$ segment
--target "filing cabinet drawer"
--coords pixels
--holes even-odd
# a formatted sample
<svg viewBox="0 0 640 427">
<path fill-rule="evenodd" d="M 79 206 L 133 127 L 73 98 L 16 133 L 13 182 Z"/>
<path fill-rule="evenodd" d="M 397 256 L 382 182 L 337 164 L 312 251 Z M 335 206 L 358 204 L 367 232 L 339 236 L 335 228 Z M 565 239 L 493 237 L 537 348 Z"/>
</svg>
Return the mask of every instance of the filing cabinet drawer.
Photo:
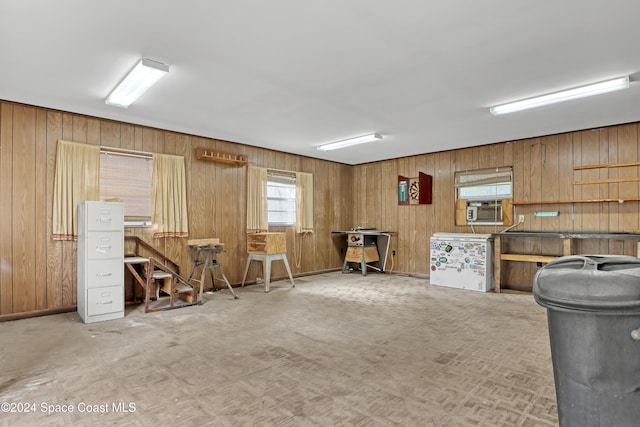
<svg viewBox="0 0 640 427">
<path fill-rule="evenodd" d="M 119 231 L 123 229 L 123 206 L 119 203 L 88 203 L 86 207 L 87 211 L 86 222 L 87 220 L 87 231 L 107 231 L 111 230 L 115 231 Z"/>
<path fill-rule="evenodd" d="M 108 260 L 89 260 L 87 263 L 87 287 L 92 288 L 117 285 L 122 285 L 124 281 L 124 265 L 121 259 L 112 259 Z"/>
<path fill-rule="evenodd" d="M 111 286 L 109 287 L 93 288 L 87 289 L 87 312 L 88 316 L 102 315 L 108 313 L 123 312 L 124 306 L 124 298 L 123 293 L 125 289 L 121 286 Z"/>
<path fill-rule="evenodd" d="M 87 238 L 87 255 L 88 259 L 107 259 L 118 258 L 122 259 L 124 247 L 123 236 L 122 232 L 93 232 Z"/>
</svg>

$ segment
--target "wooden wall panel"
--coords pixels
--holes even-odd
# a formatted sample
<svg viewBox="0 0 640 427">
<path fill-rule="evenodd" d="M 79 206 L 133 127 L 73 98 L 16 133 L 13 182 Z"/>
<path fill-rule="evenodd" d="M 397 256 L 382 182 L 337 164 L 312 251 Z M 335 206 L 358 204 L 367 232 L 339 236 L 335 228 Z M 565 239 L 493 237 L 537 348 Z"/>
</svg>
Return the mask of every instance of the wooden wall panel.
<svg viewBox="0 0 640 427">
<path fill-rule="evenodd" d="M 466 232 L 489 233 L 500 230 L 495 227 L 454 226 L 454 175 L 456 171 L 498 166 L 514 166 L 514 200 L 522 202 L 553 200 L 565 200 L 600 197 L 638 197 L 640 186 L 636 183 L 574 185 L 573 181 L 582 179 L 638 176 L 638 167 L 589 171 L 573 171 L 573 166 L 638 160 L 638 123 L 599 129 L 574 132 L 524 140 L 397 159 L 373 163 L 381 175 L 378 182 L 366 179 L 355 179 L 353 190 L 368 192 L 366 185 L 375 188 L 396 185 L 397 175 L 411 176 L 419 170 L 434 175 L 434 201 L 432 206 L 397 206 L 397 188 L 390 187 L 393 198 L 380 198 L 385 205 L 380 211 L 380 218 L 366 216 L 368 222 L 394 226 L 388 219 L 394 217 L 398 236 L 393 244 L 398 250 L 394 270 L 414 274 L 428 274 L 428 256 L 422 255 L 428 240 L 422 238 L 423 233 L 429 236 L 436 232 Z M 517 226 L 516 231 L 569 232 L 626 232 L 640 230 L 639 202 L 628 202 L 623 204 L 539 204 L 516 207 L 517 213 L 525 215 L 525 223 Z M 517 253 L 562 255 L 562 246 L 559 240 L 539 238 L 512 240 L 506 250 Z M 574 246 L 577 252 L 634 254 L 633 242 L 613 241 L 576 240 Z M 505 281 L 530 291 L 532 278 L 539 267 L 532 263 L 513 263 L 504 263 L 503 274 Z M 354 208 L 354 222 L 358 224 L 364 217 L 363 208 L 371 212 L 371 203 L 359 197 L 361 205 Z M 369 177 L 371 164 L 366 164 L 353 167 L 355 177 Z M 535 211 L 559 211 L 559 217 L 534 217 Z"/>
<path fill-rule="evenodd" d="M 625 162 L 636 162 L 639 160 L 638 147 L 638 139 L 637 124 L 629 124 L 618 127 L 618 148 L 619 156 Z M 620 210 L 619 218 L 620 218 L 621 231 L 628 232 L 640 230 L 639 221 L 639 210 L 637 204 L 631 203 L 625 203 L 619 206 Z M 622 182 L 618 184 L 619 197 L 639 197 L 638 182 Z M 619 178 L 630 178 L 640 176 L 640 168 L 636 167 L 625 167 L 618 170 Z"/>
<path fill-rule="evenodd" d="M 13 313 L 13 265 L 14 265 L 12 248 L 13 236 L 13 211 L 12 207 L 13 191 L 13 109 L 13 105 L 2 103 L 0 107 L 0 315 Z"/>
<path fill-rule="evenodd" d="M 246 168 L 196 160 L 193 154 L 195 147 L 204 146 L 208 148 L 248 155 L 252 163 L 259 166 L 314 173 L 315 232 L 302 239 L 290 226 L 282 229 L 287 233 L 288 257 L 295 273 L 307 273 L 340 268 L 343 262 L 340 250 L 330 232 L 355 226 L 352 209 L 361 204 L 352 198 L 353 170 L 351 166 L 253 147 L 79 115 L 0 101 L 0 263 L 0 316 L 39 310 L 72 308 L 76 303 L 77 243 L 51 240 L 51 229 L 56 146 L 59 139 L 63 139 L 104 146 L 184 156 L 187 170 L 187 185 L 191 238 L 220 237 L 228 252 L 219 257 L 229 281 L 240 284 L 246 261 L 245 218 Z M 151 229 L 127 229 L 125 234 L 139 236 L 177 261 L 184 276 L 191 271 L 191 261 L 186 245 L 186 239 L 153 239 Z M 383 193 L 365 187 L 367 193 L 358 192 L 366 200 L 368 195 L 370 209 L 381 209 Z M 380 171 L 372 167 L 369 175 L 378 182 L 382 181 Z M 285 276 L 284 268 L 274 265 L 274 277 Z M 254 281 L 259 270 L 257 264 L 251 271 L 247 281 Z"/>
<path fill-rule="evenodd" d="M 428 272 L 430 253 L 430 237 L 433 233 L 428 233 L 428 223 L 430 218 L 434 216 L 434 208 L 433 204 L 415 206 L 416 221 L 415 248 L 416 246 L 414 271 L 421 266 L 426 266 Z M 417 177 L 419 171 L 429 175 L 434 176 L 434 168 L 435 156 L 416 156 L 415 172 Z"/>
<path fill-rule="evenodd" d="M 77 292 L 77 242 L 62 243 L 62 260 L 61 264 L 62 272 L 62 307 L 74 306 L 76 304 Z M 73 141 L 73 119 L 75 115 L 68 113 L 63 113 L 61 118 L 62 134 L 62 139 Z"/>
<path fill-rule="evenodd" d="M 562 134 L 557 136 L 558 152 L 557 165 L 558 169 L 557 173 L 558 181 L 558 200 L 571 200 L 575 199 L 573 182 L 574 178 L 574 170 L 568 165 L 573 165 L 573 146 L 571 134 Z M 569 204 L 560 204 L 558 205 L 551 205 L 548 207 L 559 211 L 558 223 L 559 231 L 567 231 L 572 229 L 573 225 L 573 206 Z"/>
<path fill-rule="evenodd" d="M 47 111 L 47 131 L 46 142 L 47 164 L 47 177 L 48 181 L 47 192 L 47 208 L 46 212 L 47 232 L 47 256 L 46 260 L 47 268 L 47 308 L 58 308 L 63 307 L 62 276 L 62 261 L 63 247 L 68 243 L 59 241 L 51 240 L 52 228 L 53 186 L 55 174 L 55 166 L 57 141 L 62 138 L 62 113 L 55 111 Z"/>
<path fill-rule="evenodd" d="M 13 146 L 12 161 L 14 170 L 12 177 L 13 183 L 11 206 L 13 210 L 12 221 L 13 238 L 11 244 L 13 255 L 13 264 L 22 266 L 13 270 L 13 310 L 21 312 L 32 311 L 36 309 L 35 275 L 36 253 L 35 232 L 35 176 L 35 109 L 23 106 L 15 106 L 13 117 Z"/>
<path fill-rule="evenodd" d="M 581 165 L 595 165 L 600 164 L 599 157 L 598 135 L 596 131 L 581 131 Z M 598 232 L 600 223 L 600 208 L 599 204 L 585 204 L 582 207 L 582 219 L 580 231 L 587 232 Z M 601 198 L 600 192 L 601 188 L 599 184 L 586 184 L 580 186 L 583 193 L 591 198 Z M 581 174 L 581 179 L 586 180 L 596 180 L 600 178 L 600 169 L 583 170 Z M 590 253 L 597 253 L 597 242 L 591 241 L 583 241 L 581 247 L 583 252 Z"/>
<path fill-rule="evenodd" d="M 609 156 L 609 146 L 608 133 L 607 129 L 598 129 L 593 131 L 597 140 L 599 157 L 598 164 L 606 164 L 613 163 Z M 606 231 L 610 230 L 609 225 L 610 210 L 613 204 L 608 203 L 596 204 L 598 208 L 598 230 Z M 605 240 L 599 240 L 593 247 L 596 253 L 608 253 L 610 245 L 609 241 Z M 611 198 L 611 192 L 610 190 L 611 184 L 607 183 L 599 184 L 599 193 L 601 198 Z M 607 179 L 610 175 L 610 169 L 599 169 L 599 179 Z"/>
<path fill-rule="evenodd" d="M 454 175 L 456 171 L 499 166 L 513 166 L 515 201 L 564 200 L 597 197 L 639 197 L 639 182 L 574 185 L 573 180 L 590 178 L 621 178 L 638 176 L 640 168 L 636 167 L 574 172 L 573 167 L 578 165 L 637 161 L 639 157 L 638 123 L 395 159 L 354 166 L 330 162 L 239 144 L 6 102 L 0 102 L 0 300 L 0 315 L 73 307 L 76 303 L 77 243 L 51 241 L 52 199 L 56 144 L 59 139 L 151 152 L 181 155 L 185 157 L 191 238 L 220 237 L 229 251 L 219 257 L 229 280 L 236 285 L 241 281 L 247 259 L 245 229 L 246 168 L 196 160 L 194 149 L 200 147 L 247 155 L 251 163 L 263 167 L 314 173 L 314 210 L 315 232 L 302 238 L 290 227 L 273 228 L 287 233 L 287 254 L 295 275 L 341 268 L 345 243 L 330 232 L 360 225 L 397 232 L 391 239 L 391 249 L 398 253 L 387 261 L 394 271 L 426 276 L 429 272 L 429 237 L 435 232 L 466 232 L 489 233 L 501 230 L 498 226 L 482 227 L 458 226 L 454 224 Z M 525 215 L 525 223 L 515 229 L 522 231 L 562 231 L 637 232 L 640 228 L 639 202 L 595 204 L 516 206 L 517 213 Z M 398 206 L 397 201 L 397 175 L 416 176 L 419 171 L 433 176 L 433 204 L 418 206 Z M 191 262 L 185 239 L 153 239 L 150 229 L 127 229 L 127 234 L 140 236 L 178 262 L 185 277 L 191 271 Z M 635 243 L 624 241 L 594 242 L 576 241 L 576 251 L 635 254 Z M 558 242 L 541 239 L 509 242 L 508 251 L 524 253 L 562 253 Z M 504 263 L 503 276 L 516 287 L 528 284 L 538 267 L 530 263 Z M 535 210 L 559 210 L 559 217 L 534 218 Z M 250 269 L 248 281 L 253 281 L 260 272 L 257 264 Z M 285 277 L 283 266 L 274 266 L 274 276 Z"/>
<path fill-rule="evenodd" d="M 535 196 L 540 198 L 540 200 L 559 200 L 559 188 L 558 145 L 558 136 L 551 136 L 542 139 L 541 143 L 542 155 L 540 169 L 540 193 Z M 541 217 L 539 225 L 540 229 L 545 229 L 555 231 L 559 231 L 559 217 Z M 550 211 L 555 209 L 555 206 L 541 205 L 540 208 L 543 211 Z"/>
<path fill-rule="evenodd" d="M 48 233 L 49 227 L 46 213 L 48 208 L 47 204 L 48 172 L 48 162 L 46 146 L 47 120 L 47 112 L 41 109 L 37 109 L 35 142 L 35 197 L 36 195 L 35 204 L 34 221 L 35 229 L 35 274 L 36 298 L 35 305 L 36 310 L 42 310 L 47 308 L 47 264 L 45 261 L 47 258 L 47 245 L 42 243 L 48 240 Z"/>
<path fill-rule="evenodd" d="M 538 201 L 542 200 L 544 194 L 546 199 L 547 188 L 542 186 L 547 182 L 543 182 L 542 175 L 542 170 L 543 164 L 546 154 L 546 144 L 543 143 L 543 138 L 537 138 L 531 142 L 529 154 L 531 160 L 529 164 L 529 172 L 528 174 L 530 178 L 528 188 L 529 196 L 530 200 Z M 539 211 L 543 209 L 543 205 L 534 205 L 534 211 L 530 216 L 530 228 L 534 231 L 542 231 L 542 219 L 534 215 L 535 211 Z M 535 245 L 539 245 L 538 241 Z"/>
<path fill-rule="evenodd" d="M 606 131 L 606 145 L 608 148 L 608 154 L 609 162 L 614 163 L 621 163 L 622 161 L 619 156 L 618 149 L 617 128 L 608 128 L 603 130 Z M 613 203 L 609 204 L 608 217 L 609 223 L 607 228 L 613 232 L 621 232 L 619 217 L 620 208 L 619 204 Z M 620 199 L 619 183 L 611 183 L 609 186 L 609 197 L 616 199 Z M 608 171 L 608 177 L 615 179 L 620 177 L 620 172 L 619 168 L 613 168 Z"/>
</svg>

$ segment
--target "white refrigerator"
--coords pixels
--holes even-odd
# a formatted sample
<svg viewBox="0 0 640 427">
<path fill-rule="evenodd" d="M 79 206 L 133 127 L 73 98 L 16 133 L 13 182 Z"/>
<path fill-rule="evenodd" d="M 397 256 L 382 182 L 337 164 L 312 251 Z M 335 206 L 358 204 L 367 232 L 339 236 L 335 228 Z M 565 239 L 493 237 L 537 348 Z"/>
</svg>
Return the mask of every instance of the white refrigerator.
<svg viewBox="0 0 640 427">
<path fill-rule="evenodd" d="M 487 292 L 494 288 L 493 279 L 492 244 L 493 240 L 491 234 L 441 233 L 435 233 L 430 240 L 430 284 L 441 286 Z"/>
</svg>

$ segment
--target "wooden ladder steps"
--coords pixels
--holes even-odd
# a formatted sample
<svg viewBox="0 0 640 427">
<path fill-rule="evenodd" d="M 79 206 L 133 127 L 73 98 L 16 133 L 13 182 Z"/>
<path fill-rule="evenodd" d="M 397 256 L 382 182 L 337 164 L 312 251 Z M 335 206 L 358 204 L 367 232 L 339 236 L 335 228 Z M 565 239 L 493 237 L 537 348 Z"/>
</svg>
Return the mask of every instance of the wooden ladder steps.
<svg viewBox="0 0 640 427">
<path fill-rule="evenodd" d="M 155 270 L 152 276 L 155 282 L 158 284 L 157 288 L 157 298 L 160 298 L 159 290 L 168 295 L 171 295 L 172 278 L 172 274 L 159 270 Z M 180 282 L 176 282 L 174 285 L 174 292 L 177 297 L 187 302 L 193 302 L 193 289 L 192 287 Z"/>
<path fill-rule="evenodd" d="M 197 297 L 194 297 L 194 290 L 192 286 L 177 280 L 178 276 L 176 274 L 158 269 L 154 269 L 151 273 L 151 277 L 146 276 L 150 265 L 157 264 L 155 260 L 131 254 L 124 257 L 124 262 L 127 268 L 132 274 L 136 282 L 144 288 L 146 293 L 145 302 L 145 312 L 162 310 L 162 309 L 179 307 L 185 304 L 193 304 L 197 302 Z M 149 306 L 152 300 L 158 301 L 163 300 L 169 300 L 170 304 L 167 308 L 166 304 L 162 308 Z M 180 305 L 174 305 L 176 300 L 182 301 Z M 155 293 L 155 297 L 150 296 Z M 166 295 L 161 295 L 161 292 Z"/>
<path fill-rule="evenodd" d="M 160 270 L 155 270 L 152 275 L 152 278 L 155 280 L 161 280 L 169 278 L 173 277 L 172 276 L 171 274 Z"/>
</svg>

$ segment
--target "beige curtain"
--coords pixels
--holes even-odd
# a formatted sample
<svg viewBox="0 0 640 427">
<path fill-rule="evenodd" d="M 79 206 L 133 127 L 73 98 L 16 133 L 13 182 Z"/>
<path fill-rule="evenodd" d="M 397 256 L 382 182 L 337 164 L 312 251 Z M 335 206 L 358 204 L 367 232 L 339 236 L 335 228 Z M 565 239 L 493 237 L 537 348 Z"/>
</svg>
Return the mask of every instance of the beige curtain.
<svg viewBox="0 0 640 427">
<path fill-rule="evenodd" d="M 296 172 L 296 229 L 297 233 L 313 232 L 314 223 L 313 218 L 313 175 L 310 173 Z"/>
<path fill-rule="evenodd" d="M 57 144 L 53 199 L 52 239 L 57 240 L 77 240 L 77 206 L 82 201 L 99 199 L 99 179 L 100 147 L 98 146 L 59 140 Z"/>
<path fill-rule="evenodd" d="M 153 237 L 188 237 L 188 224 L 186 190 L 186 184 L 184 158 L 179 156 L 160 154 L 154 154 L 153 187 L 153 214 L 152 219 L 154 230 Z"/>
<path fill-rule="evenodd" d="M 247 233 L 268 231 L 267 185 L 267 169 L 253 166 L 249 166 L 247 170 L 247 222 L 246 231 Z"/>
</svg>

